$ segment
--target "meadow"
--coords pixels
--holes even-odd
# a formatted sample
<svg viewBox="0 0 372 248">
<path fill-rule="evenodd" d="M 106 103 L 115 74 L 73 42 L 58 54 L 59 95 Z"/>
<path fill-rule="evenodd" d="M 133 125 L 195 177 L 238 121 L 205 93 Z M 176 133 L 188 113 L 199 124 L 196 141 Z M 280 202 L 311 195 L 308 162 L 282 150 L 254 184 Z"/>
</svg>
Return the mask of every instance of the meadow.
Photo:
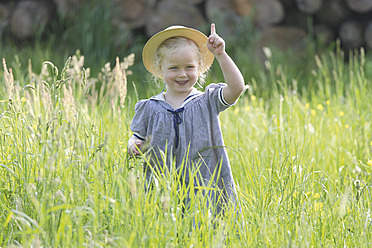
<svg viewBox="0 0 372 248">
<path fill-rule="evenodd" d="M 138 99 L 150 96 L 160 90 L 149 82 L 140 82 L 134 79 L 139 70 L 132 67 L 137 60 L 132 54 L 105 65 L 94 75 L 84 64 L 84 54 L 78 53 L 68 58 L 61 67 L 50 61 L 21 63 L 16 57 L 10 61 L 3 59 L 0 77 L 0 247 L 246 247 L 370 247 L 372 243 L 372 199 L 371 194 L 372 168 L 372 60 L 361 50 L 346 59 L 342 51 L 338 49 L 309 57 L 312 62 L 305 76 L 290 74 L 290 62 L 276 59 L 277 54 L 265 48 L 266 64 L 254 77 L 246 74 L 250 65 L 237 62 L 245 75 L 247 87 L 237 104 L 221 114 L 220 120 L 238 192 L 241 213 L 237 216 L 232 208 L 227 209 L 224 217 L 211 218 L 204 204 L 205 199 L 200 194 L 192 198 L 189 209 L 183 212 L 182 203 L 187 191 L 195 189 L 182 187 L 177 181 L 178 175 L 172 172 L 168 177 L 158 177 L 151 192 L 144 191 L 142 165 L 147 162 L 143 156 L 132 160 L 127 154 L 126 142 L 131 135 L 129 126 L 134 113 L 134 105 Z M 218 79 L 218 72 L 208 77 L 207 84 Z"/>
</svg>

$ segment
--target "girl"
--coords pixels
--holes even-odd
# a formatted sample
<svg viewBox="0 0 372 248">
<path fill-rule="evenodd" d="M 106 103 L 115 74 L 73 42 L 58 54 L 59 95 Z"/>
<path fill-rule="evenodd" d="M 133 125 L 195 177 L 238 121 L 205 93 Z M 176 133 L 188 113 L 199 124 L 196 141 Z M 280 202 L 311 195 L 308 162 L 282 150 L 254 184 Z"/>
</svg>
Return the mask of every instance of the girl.
<svg viewBox="0 0 372 248">
<path fill-rule="evenodd" d="M 191 179 L 191 174 L 195 176 L 193 180 L 196 189 L 203 190 L 203 194 L 208 198 L 208 207 L 212 208 L 217 207 L 217 213 L 221 211 L 221 207 L 230 199 L 235 203 L 236 195 L 236 190 L 220 127 L 219 113 L 236 103 L 244 88 L 244 79 L 238 68 L 225 50 L 225 41 L 215 33 L 215 25 L 211 23 L 211 34 L 208 38 L 202 33 L 197 30 L 181 26 L 172 26 L 156 34 L 148 40 L 143 49 L 143 62 L 147 70 L 156 77 L 164 80 L 167 90 L 149 99 L 139 101 L 135 107 L 135 115 L 132 121 L 131 128 L 133 135 L 128 142 L 128 151 L 131 156 L 136 156 L 142 154 L 145 142 L 149 144 L 150 164 L 152 168 L 145 173 L 148 180 L 154 171 L 163 172 L 169 171 L 175 168 L 182 175 L 182 179 L 187 185 Z M 205 92 L 198 91 L 194 86 L 197 82 L 202 83 L 209 68 L 213 62 L 215 56 L 223 73 L 226 83 L 212 84 L 207 86 Z M 208 188 L 213 187 L 213 190 L 204 190 Z"/>
</svg>

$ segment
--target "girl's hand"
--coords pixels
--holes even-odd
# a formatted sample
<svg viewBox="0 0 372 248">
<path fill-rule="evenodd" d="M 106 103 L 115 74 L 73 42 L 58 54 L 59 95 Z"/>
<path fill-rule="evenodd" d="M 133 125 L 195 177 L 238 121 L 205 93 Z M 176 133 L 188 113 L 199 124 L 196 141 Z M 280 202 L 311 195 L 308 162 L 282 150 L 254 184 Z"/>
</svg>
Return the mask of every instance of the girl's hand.
<svg viewBox="0 0 372 248">
<path fill-rule="evenodd" d="M 130 156 L 139 156 L 141 154 L 140 149 L 144 143 L 144 142 L 140 140 L 133 137 L 131 137 L 128 142 L 128 152 Z"/>
<path fill-rule="evenodd" d="M 209 37 L 208 36 L 207 45 L 208 49 L 216 56 L 217 56 L 221 55 L 225 53 L 225 42 L 222 38 L 217 35 L 214 22 L 211 25 L 211 33 Z"/>
</svg>

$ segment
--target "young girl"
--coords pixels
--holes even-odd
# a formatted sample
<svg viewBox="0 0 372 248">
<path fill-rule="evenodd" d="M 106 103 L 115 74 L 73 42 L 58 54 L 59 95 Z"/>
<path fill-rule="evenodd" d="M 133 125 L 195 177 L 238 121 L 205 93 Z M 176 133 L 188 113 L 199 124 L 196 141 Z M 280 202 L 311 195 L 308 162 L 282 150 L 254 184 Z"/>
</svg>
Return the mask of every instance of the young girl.
<svg viewBox="0 0 372 248">
<path fill-rule="evenodd" d="M 135 115 L 132 121 L 131 128 L 133 135 L 128 142 L 128 151 L 131 156 L 141 155 L 145 143 L 150 144 L 148 152 L 151 156 L 151 170 L 147 169 L 146 176 L 148 180 L 154 171 L 163 172 L 170 171 L 174 168 L 182 175 L 182 179 L 187 185 L 191 179 L 191 174 L 195 176 L 193 180 L 196 189 L 204 190 L 204 194 L 208 199 L 208 207 L 212 208 L 217 207 L 217 213 L 221 211 L 224 203 L 230 200 L 235 203 L 236 195 L 236 190 L 220 127 L 219 113 L 236 103 L 244 88 L 244 79 L 238 68 L 225 50 L 225 41 L 215 33 L 215 25 L 211 23 L 211 34 L 208 38 L 202 33 L 194 29 L 181 26 L 172 26 L 156 34 L 148 40 L 143 50 L 143 62 L 147 70 L 152 73 L 155 77 L 163 79 L 166 85 L 166 91 L 148 99 L 139 101 L 135 107 Z M 206 73 L 216 57 L 223 73 L 226 83 L 211 84 L 206 87 L 205 92 L 198 91 L 194 86 L 197 82 L 202 83 Z M 212 187 L 214 190 L 205 190 Z"/>
</svg>

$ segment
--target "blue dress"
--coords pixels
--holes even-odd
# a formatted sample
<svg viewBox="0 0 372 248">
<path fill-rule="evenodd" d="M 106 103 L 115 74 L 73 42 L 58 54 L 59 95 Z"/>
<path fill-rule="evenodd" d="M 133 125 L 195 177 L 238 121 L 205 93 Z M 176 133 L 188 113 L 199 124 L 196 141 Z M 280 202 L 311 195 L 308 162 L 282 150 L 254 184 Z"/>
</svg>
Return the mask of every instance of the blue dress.
<svg viewBox="0 0 372 248">
<path fill-rule="evenodd" d="M 135 107 L 135 113 L 131 125 L 131 129 L 135 137 L 143 140 L 148 140 L 150 144 L 151 164 L 154 169 L 164 173 L 168 172 L 175 169 L 182 174 L 182 179 L 188 184 L 191 179 L 191 175 L 195 175 L 193 182 L 196 188 L 204 191 L 202 193 L 208 196 L 208 203 L 217 208 L 217 212 L 221 211 L 223 204 L 230 200 L 236 205 L 236 190 L 229 161 L 223 139 L 219 118 L 219 113 L 231 106 L 223 98 L 222 92 L 223 88 L 226 84 L 221 83 L 219 84 L 211 84 L 207 86 L 204 93 L 193 89 L 180 108 L 174 109 L 170 104 L 166 102 L 162 93 L 159 94 L 146 100 L 140 100 Z M 146 175 L 149 179 L 153 171 L 147 170 Z"/>
</svg>

